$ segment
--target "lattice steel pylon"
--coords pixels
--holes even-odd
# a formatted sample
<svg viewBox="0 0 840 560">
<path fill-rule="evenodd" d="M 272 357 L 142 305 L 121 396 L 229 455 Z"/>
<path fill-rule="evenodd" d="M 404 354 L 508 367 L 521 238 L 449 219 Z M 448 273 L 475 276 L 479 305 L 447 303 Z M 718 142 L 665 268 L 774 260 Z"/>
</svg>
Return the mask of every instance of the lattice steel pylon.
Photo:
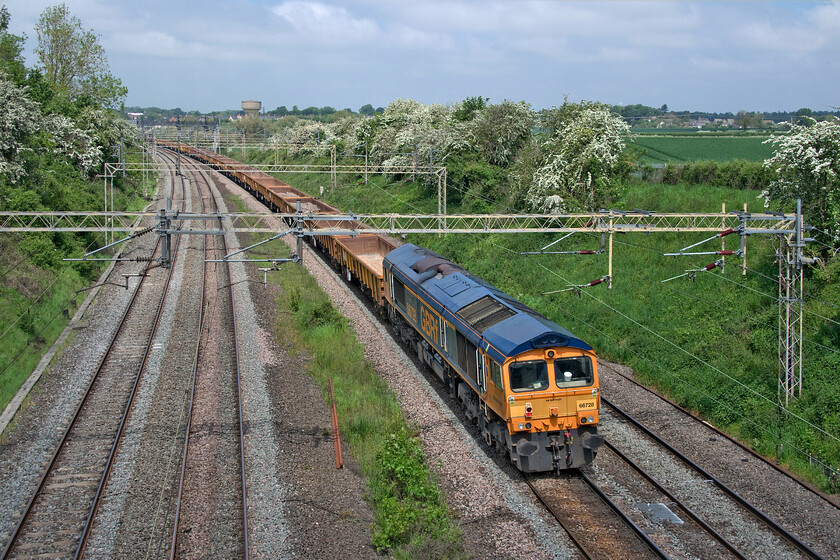
<svg viewBox="0 0 840 560">
<path fill-rule="evenodd" d="M 803 290 L 803 265 L 812 263 L 816 260 L 802 256 L 802 252 L 805 242 L 802 233 L 803 229 L 801 207 L 801 200 L 798 200 L 793 236 L 780 235 L 780 244 L 777 256 L 779 264 L 779 368 L 778 395 L 779 403 L 788 406 L 790 400 L 801 395 L 802 386 L 803 354 L 802 348 L 804 307 Z"/>
<path fill-rule="evenodd" d="M 797 266 L 795 247 L 791 246 L 783 236 L 778 254 L 779 268 L 779 367 L 778 394 L 779 402 L 787 406 L 791 398 L 799 396 L 802 386 L 802 348 L 801 344 L 803 323 L 802 268 Z"/>
</svg>

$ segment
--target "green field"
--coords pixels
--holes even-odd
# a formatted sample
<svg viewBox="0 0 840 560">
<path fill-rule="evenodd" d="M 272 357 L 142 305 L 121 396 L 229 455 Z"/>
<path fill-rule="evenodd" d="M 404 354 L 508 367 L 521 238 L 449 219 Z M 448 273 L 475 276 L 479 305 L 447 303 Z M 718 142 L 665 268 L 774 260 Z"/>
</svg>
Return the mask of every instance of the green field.
<svg viewBox="0 0 840 560">
<path fill-rule="evenodd" d="M 642 161 L 649 164 L 668 163 L 681 163 L 695 161 L 709 161 L 724 162 L 737 159 L 751 161 L 763 161 L 773 154 L 772 146 L 763 143 L 770 136 L 744 135 L 704 135 L 700 133 L 693 134 L 643 134 L 635 136 L 628 145 L 642 151 Z"/>
</svg>

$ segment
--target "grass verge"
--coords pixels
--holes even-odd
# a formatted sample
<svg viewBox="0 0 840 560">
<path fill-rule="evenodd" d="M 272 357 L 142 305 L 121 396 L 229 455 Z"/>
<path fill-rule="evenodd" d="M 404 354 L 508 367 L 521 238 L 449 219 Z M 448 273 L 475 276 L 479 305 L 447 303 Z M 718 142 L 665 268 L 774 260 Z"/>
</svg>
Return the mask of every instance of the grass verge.
<svg viewBox="0 0 840 560">
<path fill-rule="evenodd" d="M 332 378 L 341 430 L 368 481 L 370 502 L 374 509 L 377 521 L 373 531 L 373 545 L 380 551 L 390 550 L 394 558 L 463 558 L 460 532 L 451 523 L 446 503 L 427 465 L 416 429 L 409 425 L 403 415 L 396 397 L 364 357 L 363 348 L 345 317 L 341 315 L 310 275 L 302 267 L 287 265 L 271 277 L 283 290 L 277 301 L 280 312 L 276 327 L 278 337 L 311 357 L 307 364 L 308 374 L 320 385 L 324 399 L 328 402 L 328 380 Z"/>
<path fill-rule="evenodd" d="M 395 559 L 456 559 L 465 557 L 460 531 L 452 524 L 444 497 L 427 465 L 417 430 L 406 421 L 396 396 L 364 357 L 364 350 L 347 320 L 332 304 L 328 296 L 302 267 L 289 264 L 268 276 L 268 282 L 280 287 L 275 335 L 293 351 L 309 356 L 306 372 L 319 384 L 325 402 L 329 402 L 328 382 L 332 379 L 341 431 L 366 479 L 369 490 L 367 497 L 374 510 L 376 523 L 372 530 L 372 543 L 379 552 L 389 551 Z M 270 243 L 249 251 L 251 257 L 287 258 L 290 254 L 287 245 Z M 237 211 L 246 211 L 246 205 L 237 197 L 227 196 L 226 201 Z M 256 243 L 269 235 L 251 235 L 247 243 Z"/>
</svg>

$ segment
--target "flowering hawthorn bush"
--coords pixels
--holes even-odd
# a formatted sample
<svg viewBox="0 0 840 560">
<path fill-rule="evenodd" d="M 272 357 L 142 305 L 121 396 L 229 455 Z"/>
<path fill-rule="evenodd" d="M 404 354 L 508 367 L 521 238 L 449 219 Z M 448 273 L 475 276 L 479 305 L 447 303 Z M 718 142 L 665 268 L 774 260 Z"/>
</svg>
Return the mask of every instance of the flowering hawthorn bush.
<svg viewBox="0 0 840 560">
<path fill-rule="evenodd" d="M 775 154 L 764 162 L 764 166 L 774 171 L 775 177 L 767 189 L 759 196 L 765 200 L 765 207 L 769 208 L 773 202 L 782 207 L 801 197 L 806 221 L 820 229 L 817 235 L 834 248 L 840 247 L 840 121 L 834 119 L 820 122 L 815 121 L 807 125 L 792 125 L 790 134 L 774 136 L 765 142 L 775 145 Z"/>
<path fill-rule="evenodd" d="M 629 133 L 629 126 L 619 117 L 612 114 L 607 106 L 596 103 L 583 102 L 579 104 L 566 103 L 558 112 L 561 116 L 554 132 L 542 145 L 542 151 L 546 154 L 540 167 L 534 172 L 532 185 L 527 193 L 526 200 L 532 209 L 546 213 L 562 213 L 595 208 L 608 197 L 613 174 L 625 145 L 625 139 Z"/>
</svg>

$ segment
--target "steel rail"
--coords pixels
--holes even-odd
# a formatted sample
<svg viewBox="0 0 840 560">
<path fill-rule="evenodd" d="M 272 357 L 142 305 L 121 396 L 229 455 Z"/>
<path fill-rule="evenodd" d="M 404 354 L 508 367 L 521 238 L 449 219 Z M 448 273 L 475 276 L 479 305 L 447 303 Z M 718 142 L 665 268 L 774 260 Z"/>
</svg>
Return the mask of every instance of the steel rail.
<svg viewBox="0 0 840 560">
<path fill-rule="evenodd" d="M 200 353 L 202 346 L 202 338 L 205 316 L 204 310 L 206 301 L 207 263 L 202 264 L 202 295 L 199 308 L 198 327 L 191 374 L 191 382 L 186 425 L 179 472 L 179 480 L 176 501 L 169 558 L 175 560 L 177 549 L 177 539 L 179 528 L 181 506 L 190 438 L 195 397 L 195 393 Z M 207 246 L 207 237 L 203 236 L 203 251 L 206 256 Z M 205 198 L 201 197 L 202 206 Z"/>
<path fill-rule="evenodd" d="M 95 384 L 112 348 L 114 342 L 121 332 L 133 304 L 146 277 L 143 275 L 135 288 L 115 331 L 108 350 L 101 359 L 95 373 L 90 380 L 80 401 L 75 410 L 38 482 L 21 516 L 12 531 L 0 558 L 4 560 L 8 559 L 12 548 L 15 543 L 24 524 L 28 519 L 35 501 L 42 491 L 47 478 L 52 471 L 56 461 L 68 438 Z M 143 271 L 148 271 L 152 263 L 148 263 Z"/>
<path fill-rule="evenodd" d="M 242 495 L 245 559 L 247 560 L 249 556 L 248 525 L 247 487 L 246 478 L 245 441 L 244 430 L 243 405 L 240 360 L 238 325 L 233 289 L 230 285 L 228 288 L 231 292 L 231 303 L 233 327 L 234 331 L 237 390 L 240 444 L 240 463 L 241 473 Z M 230 263 L 227 267 L 230 273 Z"/>
<path fill-rule="evenodd" d="M 665 552 L 633 521 L 628 517 L 614 501 L 610 499 L 602 489 L 582 470 L 579 470 L 584 481 L 592 488 L 605 504 L 609 506 L 634 532 L 639 539 L 655 554 L 660 558 L 665 559 L 669 558 Z"/>
<path fill-rule="evenodd" d="M 100 360 L 94 373 L 85 389 L 84 393 L 47 464 L 42 473 L 31 496 L 27 503 L 21 516 L 13 529 L 0 557 L 3 560 L 8 559 L 12 549 L 17 540 L 24 525 L 29 518 L 36 500 L 43 490 L 47 479 L 54 467 L 59 455 L 64 448 L 70 435 L 92 391 L 107 360 L 114 348 L 114 343 L 122 331 L 143 284 L 152 265 L 151 260 L 145 267 L 114 332 L 108 348 Z M 91 522 L 91 511 L 87 518 L 74 556 L 78 558 L 79 552 L 86 540 Z M 133 400 L 137 383 L 136 379 L 127 406 L 128 407 Z M 95 505 L 101 490 L 101 480 L 94 501 Z M 147 353 L 154 335 L 154 327 L 147 346 Z M 161 306 L 165 296 L 166 288 L 160 300 Z M 160 245 L 160 239 L 157 240 L 154 252 Z M 121 431 L 125 417 L 124 413 L 120 426 Z M 114 446 L 112 446 L 109 462 L 113 455 Z M 166 282 L 167 288 L 171 274 L 171 270 Z"/>
<path fill-rule="evenodd" d="M 244 551 L 244 558 L 248 560 L 249 556 L 248 504 L 245 447 L 245 438 L 244 429 L 242 384 L 240 348 L 239 344 L 238 323 L 233 285 L 229 285 L 233 331 L 237 392 L 237 403 L 240 449 L 240 464 L 242 495 L 243 525 Z M 227 254 L 227 243 L 223 235 L 221 241 L 223 248 Z M 231 263 L 227 263 L 228 277 L 232 279 Z M 203 175 L 205 171 L 199 166 L 198 167 Z"/>
<path fill-rule="evenodd" d="M 796 537 L 780 526 L 755 506 L 714 476 L 669 444 L 639 421 L 622 409 L 601 395 L 601 401 L 608 405 L 622 417 L 681 460 L 685 464 L 713 483 L 728 496 L 771 528 L 784 539 L 793 545 L 807 556 L 815 560 L 824 560 L 821 556 Z"/>
<path fill-rule="evenodd" d="M 746 556 L 724 537 L 704 521 L 692 510 L 658 482 L 636 463 L 619 450 L 609 441 L 605 439 L 605 446 L 609 449 L 660 492 L 673 502 L 692 520 L 740 560 L 747 560 Z"/>
<path fill-rule="evenodd" d="M 805 481 L 801 480 L 775 463 L 750 448 L 732 436 L 694 414 L 694 413 L 621 372 L 608 364 L 598 361 L 599 368 L 606 368 L 678 410 L 732 443 L 748 454 L 757 459 L 792 481 L 798 484 L 820 498 L 828 504 L 839 510 L 840 505 L 825 493 Z"/>
<path fill-rule="evenodd" d="M 135 398 L 138 386 L 153 346 L 153 342 L 161 319 L 163 307 L 167 296 L 175 268 L 175 264 L 179 251 L 181 238 L 178 237 L 172 249 L 172 260 L 164 287 L 162 292 L 145 352 L 136 374 L 133 385 L 108 457 L 105 468 L 96 491 L 75 555 L 74 560 L 80 559 L 84 553 L 87 542 L 99 504 L 111 471 L 115 457 L 121 441 L 125 426 Z M 181 181 L 182 195 L 182 201 L 186 196 L 186 188 L 183 181 Z"/>
<path fill-rule="evenodd" d="M 532 482 L 530 475 L 526 473 L 522 473 L 523 478 L 526 483 L 531 489 L 538 500 L 555 518 L 578 549 L 585 560 L 592 560 L 598 557 L 591 553 L 581 541 L 574 534 L 564 521 L 564 515 L 551 505 L 548 502 Z"/>
<path fill-rule="evenodd" d="M 244 559 L 249 559 L 248 517 L 245 448 L 244 424 L 239 342 L 236 308 L 232 286 L 229 285 L 230 297 L 231 318 L 233 329 L 233 336 L 236 374 L 237 394 L 237 407 L 239 431 L 241 484 L 242 490 L 243 531 L 244 547 Z M 174 559 L 176 548 L 177 528 L 180 505 L 181 489 L 183 482 L 183 472 L 186 461 L 186 448 L 187 444 L 185 440 L 185 448 L 182 466 L 182 479 L 179 485 L 178 503 L 176 511 L 176 520 L 173 535 L 170 559 Z M 206 184 L 210 187 L 210 181 L 206 176 L 201 164 L 195 164 L 194 172 L 204 178 Z M 224 251 L 227 252 L 227 244 L 223 235 L 220 240 Z M 211 196 L 215 206 L 220 206 L 211 190 Z M 227 267 L 228 276 L 231 277 L 230 262 Z M 192 410 L 192 398 L 191 396 L 190 411 L 190 418 Z M 196 352 L 196 361 L 198 354 L 198 346 Z M 193 381 L 193 388 L 195 381 L 195 375 Z M 189 433 L 188 426 L 187 437 Z"/>
</svg>

